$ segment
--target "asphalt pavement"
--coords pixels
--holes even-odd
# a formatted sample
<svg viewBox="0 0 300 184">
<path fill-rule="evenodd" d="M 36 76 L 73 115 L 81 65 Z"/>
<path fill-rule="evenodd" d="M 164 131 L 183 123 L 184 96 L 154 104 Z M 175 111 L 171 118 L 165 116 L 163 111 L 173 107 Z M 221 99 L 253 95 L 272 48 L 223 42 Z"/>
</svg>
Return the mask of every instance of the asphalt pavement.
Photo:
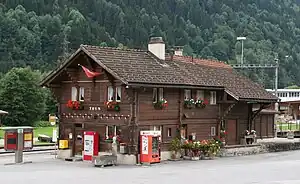
<svg viewBox="0 0 300 184">
<path fill-rule="evenodd" d="M 299 170 L 300 162 L 300 151 L 295 151 L 291 152 L 286 152 L 265 154 L 252 156 L 224 158 L 218 158 L 214 160 L 190 161 L 166 162 L 150 166 L 120 166 L 101 168 L 94 168 L 91 163 L 81 162 L 67 162 L 55 159 L 54 155 L 50 155 L 49 153 L 25 155 L 24 161 L 32 161 L 32 164 L 16 165 L 3 165 L 14 160 L 12 156 L 0 156 L 0 173 L 1 183 L 44 184 L 61 184 L 70 183 L 74 184 L 91 183 L 130 184 L 183 184 L 187 183 L 216 184 L 300 184 Z"/>
</svg>

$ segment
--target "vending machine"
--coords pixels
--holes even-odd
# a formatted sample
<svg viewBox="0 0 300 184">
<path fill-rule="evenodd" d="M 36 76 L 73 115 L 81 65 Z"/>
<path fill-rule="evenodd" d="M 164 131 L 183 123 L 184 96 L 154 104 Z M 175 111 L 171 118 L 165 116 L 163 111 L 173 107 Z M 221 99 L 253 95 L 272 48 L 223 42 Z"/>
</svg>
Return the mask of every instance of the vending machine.
<svg viewBox="0 0 300 184">
<path fill-rule="evenodd" d="M 84 146 L 83 160 L 87 161 L 91 161 L 93 157 L 94 156 L 98 156 L 99 148 L 99 134 L 97 132 L 91 131 L 85 131 L 84 134 L 83 140 Z"/>
<path fill-rule="evenodd" d="M 160 140 L 161 135 L 161 131 L 141 131 L 140 134 L 140 162 L 143 163 L 159 163 L 161 159 Z"/>
</svg>

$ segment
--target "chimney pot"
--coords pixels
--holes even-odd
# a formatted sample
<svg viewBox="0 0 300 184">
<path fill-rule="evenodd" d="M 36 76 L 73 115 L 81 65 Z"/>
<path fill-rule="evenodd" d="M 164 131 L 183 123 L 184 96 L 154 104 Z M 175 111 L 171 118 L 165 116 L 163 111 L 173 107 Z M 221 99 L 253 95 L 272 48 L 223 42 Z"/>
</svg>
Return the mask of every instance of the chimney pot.
<svg viewBox="0 0 300 184">
<path fill-rule="evenodd" d="M 183 46 L 175 46 L 174 49 L 174 55 L 177 56 L 183 56 Z"/>
<path fill-rule="evenodd" d="M 157 57 L 162 60 L 165 60 L 165 44 L 162 37 L 151 37 L 149 42 L 148 45 L 148 50 L 152 53 Z"/>
</svg>

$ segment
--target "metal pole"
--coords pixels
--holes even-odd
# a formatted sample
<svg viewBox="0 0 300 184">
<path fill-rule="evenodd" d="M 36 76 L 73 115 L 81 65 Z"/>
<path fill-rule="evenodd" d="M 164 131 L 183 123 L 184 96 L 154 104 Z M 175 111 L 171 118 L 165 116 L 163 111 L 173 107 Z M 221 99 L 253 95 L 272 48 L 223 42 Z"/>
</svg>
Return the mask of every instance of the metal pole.
<svg viewBox="0 0 300 184">
<path fill-rule="evenodd" d="M 243 40 L 241 40 L 242 47 L 241 58 L 241 64 L 243 64 L 243 54 L 244 56 L 243 51 L 244 47 L 243 44 Z"/>
<path fill-rule="evenodd" d="M 275 60 L 276 64 L 275 73 L 275 94 L 277 97 L 278 83 L 278 75 L 279 63 L 277 57 Z"/>
<path fill-rule="evenodd" d="M 17 136 L 17 149 L 15 153 L 15 163 L 22 163 L 23 161 L 23 129 L 18 129 L 17 132 L 18 133 Z"/>
</svg>

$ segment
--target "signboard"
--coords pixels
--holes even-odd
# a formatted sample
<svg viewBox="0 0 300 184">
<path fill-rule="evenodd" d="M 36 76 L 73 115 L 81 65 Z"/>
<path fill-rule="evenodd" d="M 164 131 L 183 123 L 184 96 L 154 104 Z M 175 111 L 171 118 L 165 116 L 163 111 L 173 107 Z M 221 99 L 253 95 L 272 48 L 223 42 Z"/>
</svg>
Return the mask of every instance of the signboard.
<svg viewBox="0 0 300 184">
<path fill-rule="evenodd" d="M 85 135 L 84 138 L 84 153 L 85 151 L 84 155 L 87 155 L 92 156 L 93 154 L 94 138 L 94 136 L 92 135 Z"/>
<path fill-rule="evenodd" d="M 148 137 L 146 136 L 142 136 L 142 154 L 147 155 L 148 153 Z"/>
<path fill-rule="evenodd" d="M 49 121 L 52 126 L 54 126 L 56 123 L 57 117 L 54 115 L 50 115 L 49 113 Z"/>
</svg>

